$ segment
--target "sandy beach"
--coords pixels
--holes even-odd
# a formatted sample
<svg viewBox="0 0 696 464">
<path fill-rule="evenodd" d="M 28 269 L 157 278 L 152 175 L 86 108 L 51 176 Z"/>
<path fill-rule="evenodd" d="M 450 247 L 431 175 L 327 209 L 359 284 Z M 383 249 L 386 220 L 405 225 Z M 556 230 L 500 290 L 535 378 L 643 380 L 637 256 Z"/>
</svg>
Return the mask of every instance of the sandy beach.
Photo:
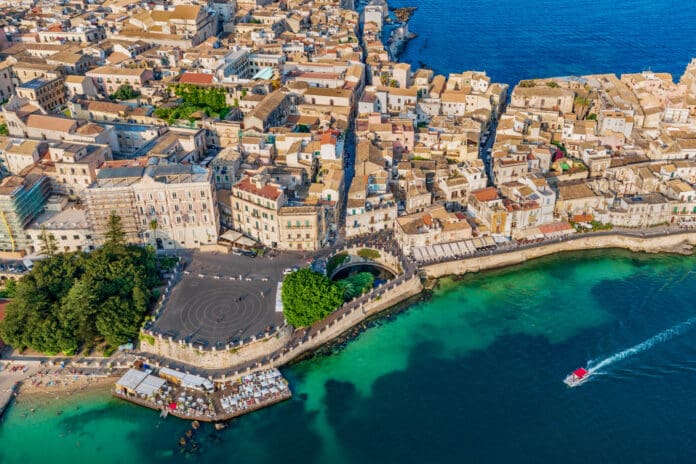
<svg viewBox="0 0 696 464">
<path fill-rule="evenodd" d="M 43 376 L 37 375 L 24 381 L 18 392 L 18 401 L 25 401 L 30 399 L 47 398 L 58 398 L 72 395 L 77 393 L 95 390 L 108 390 L 119 376 L 89 375 L 47 375 Z"/>
<path fill-rule="evenodd" d="M 16 397 L 13 401 L 17 404 L 28 403 L 32 405 L 48 404 L 48 403 L 78 394 L 94 392 L 103 392 L 107 395 L 114 382 L 118 377 L 120 370 L 85 368 L 62 367 L 49 366 L 36 363 L 27 363 L 15 362 L 6 364 L 0 374 L 0 384 L 4 386 L 3 391 L 5 395 L 9 394 L 11 385 L 19 382 L 20 386 L 16 391 Z"/>
</svg>

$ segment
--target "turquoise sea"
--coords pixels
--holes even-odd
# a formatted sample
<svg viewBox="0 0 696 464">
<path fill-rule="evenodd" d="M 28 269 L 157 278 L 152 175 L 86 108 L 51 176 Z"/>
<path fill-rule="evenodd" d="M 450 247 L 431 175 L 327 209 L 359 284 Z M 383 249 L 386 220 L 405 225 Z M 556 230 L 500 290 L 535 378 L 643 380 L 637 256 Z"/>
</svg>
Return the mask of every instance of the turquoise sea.
<svg viewBox="0 0 696 464">
<path fill-rule="evenodd" d="M 191 455 L 182 454 L 178 441 L 191 424 L 174 418 L 160 419 L 158 413 L 109 398 L 106 392 L 44 402 L 20 402 L 11 409 L 0 427 L 0 463 L 13 464 L 80 462 L 121 463 L 144 462 L 336 463 L 527 462 L 613 462 L 618 463 L 693 462 L 696 451 L 693 419 L 696 414 L 696 328 L 686 327 L 679 333 L 611 365 L 582 386 L 570 390 L 561 381 L 569 371 L 639 343 L 696 315 L 696 258 L 601 251 L 548 257 L 513 268 L 469 275 L 457 281 L 443 280 L 432 298 L 380 319 L 348 344 L 283 370 L 295 395 L 292 400 L 242 418 L 220 433 L 206 425 L 196 433 L 197 451 Z"/>
</svg>

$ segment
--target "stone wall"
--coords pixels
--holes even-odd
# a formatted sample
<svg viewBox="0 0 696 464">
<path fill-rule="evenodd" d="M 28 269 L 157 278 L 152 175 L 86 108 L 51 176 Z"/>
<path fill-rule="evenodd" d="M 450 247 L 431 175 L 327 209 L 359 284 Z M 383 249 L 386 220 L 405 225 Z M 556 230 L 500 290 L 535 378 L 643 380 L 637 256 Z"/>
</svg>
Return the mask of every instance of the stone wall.
<svg viewBox="0 0 696 464">
<path fill-rule="evenodd" d="M 387 283 L 387 289 L 379 290 L 365 302 L 346 311 L 336 319 L 310 335 L 307 339 L 300 342 L 292 343 L 280 352 L 267 354 L 271 356 L 267 361 L 241 367 L 237 365 L 229 367 L 234 369 L 225 374 L 212 376 L 213 381 L 224 382 L 255 371 L 282 366 L 305 354 L 310 352 L 333 340 L 370 317 L 411 297 L 420 293 L 423 289 L 420 279 L 416 274 L 391 288 Z"/>
<path fill-rule="evenodd" d="M 296 349 L 289 352 L 272 363 L 274 367 L 280 366 L 305 353 L 316 349 L 333 340 L 370 317 L 403 301 L 420 293 L 423 289 L 420 278 L 415 274 L 409 279 L 383 293 L 370 298 L 367 302 L 357 307 L 353 311 L 346 313 L 338 319 L 313 335 L 305 342 Z"/>
<path fill-rule="evenodd" d="M 172 359 L 204 369 L 219 369 L 244 364 L 263 357 L 270 353 L 280 349 L 289 341 L 292 335 L 292 328 L 286 327 L 276 334 L 245 344 L 217 349 L 214 347 L 205 349 L 194 344 L 189 344 L 159 335 L 154 335 L 154 345 L 143 339 L 140 344 L 140 351 L 146 354 L 148 353 Z M 146 335 L 151 335 L 145 331 Z"/>
<path fill-rule="evenodd" d="M 379 248 L 371 248 L 368 246 L 357 246 L 352 247 L 345 247 L 339 250 L 337 250 L 335 254 L 346 253 L 351 256 L 351 261 L 336 267 L 332 273 L 332 277 L 344 268 L 363 262 L 367 264 L 376 263 L 382 266 L 397 276 L 403 272 L 403 268 L 399 259 L 399 258 Z M 373 260 L 362 258 L 358 256 L 358 252 L 364 248 L 370 249 L 380 252 L 380 257 Z"/>
<path fill-rule="evenodd" d="M 687 232 L 683 233 L 651 237 L 626 236 L 621 234 L 609 235 L 590 235 L 548 244 L 502 253 L 497 253 L 424 266 L 422 269 L 429 278 L 437 278 L 449 275 L 460 275 L 465 273 L 497 268 L 524 263 L 528 260 L 561 252 L 611 248 L 623 248 L 631 251 L 656 253 L 661 252 L 676 252 L 683 253 L 687 247 L 696 246 L 696 232 Z"/>
<path fill-rule="evenodd" d="M 258 370 L 281 366 L 333 340 L 368 318 L 421 292 L 423 288 L 419 276 L 414 274 L 397 283 L 388 283 L 362 298 L 348 303 L 337 310 L 334 314 L 335 318 L 329 321 L 321 321 L 311 327 L 306 337 L 299 339 L 293 336 L 292 328 L 286 327 L 278 338 L 272 337 L 266 341 L 259 341 L 245 345 L 234 351 L 226 350 L 204 351 L 197 349 L 195 345 L 188 345 L 162 337 L 156 337 L 154 345 L 145 342 L 141 342 L 141 352 L 146 355 L 151 354 L 182 362 L 196 368 L 207 370 L 218 370 L 209 376 L 213 381 L 227 381 Z M 158 366 L 167 364 L 154 359 L 151 364 Z"/>
</svg>

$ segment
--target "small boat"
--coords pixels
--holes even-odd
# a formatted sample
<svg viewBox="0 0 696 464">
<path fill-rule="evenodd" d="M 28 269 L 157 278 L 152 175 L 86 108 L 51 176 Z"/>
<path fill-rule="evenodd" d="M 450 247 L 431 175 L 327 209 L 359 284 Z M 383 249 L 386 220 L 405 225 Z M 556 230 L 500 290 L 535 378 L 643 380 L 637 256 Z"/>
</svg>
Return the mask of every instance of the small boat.
<svg viewBox="0 0 696 464">
<path fill-rule="evenodd" d="M 214 424 L 215 429 L 219 431 L 220 430 L 222 430 L 226 428 L 226 424 L 218 422 Z"/>
<path fill-rule="evenodd" d="M 196 430 L 200 427 L 200 425 L 199 421 L 195 420 L 192 423 L 192 427 L 195 431 Z"/>
<path fill-rule="evenodd" d="M 580 385 L 590 377 L 590 372 L 586 369 L 581 367 L 577 369 L 570 374 L 564 379 L 564 383 L 570 387 L 575 387 Z"/>
</svg>

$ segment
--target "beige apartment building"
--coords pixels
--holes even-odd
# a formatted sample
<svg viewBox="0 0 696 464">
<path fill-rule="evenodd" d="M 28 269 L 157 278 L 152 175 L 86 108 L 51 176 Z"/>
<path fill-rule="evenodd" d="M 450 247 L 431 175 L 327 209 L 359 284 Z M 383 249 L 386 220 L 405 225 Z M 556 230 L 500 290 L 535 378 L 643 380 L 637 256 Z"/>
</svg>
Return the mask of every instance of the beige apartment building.
<svg viewBox="0 0 696 464">
<path fill-rule="evenodd" d="M 466 240 L 472 237 L 472 228 L 464 216 L 453 213 L 448 213 L 443 206 L 434 205 L 421 212 L 400 217 L 396 220 L 395 237 L 405 254 L 409 254 L 414 248 Z"/>
<path fill-rule="evenodd" d="M 205 6 L 190 4 L 179 4 L 168 10 L 159 9 L 147 10 L 141 9 L 133 12 L 128 20 L 129 24 L 120 31 L 120 37 L 125 40 L 141 39 L 150 42 L 166 45 L 182 44 L 186 43 L 195 46 L 217 33 L 217 16 L 209 12 Z"/>
<path fill-rule="evenodd" d="M 286 203 L 286 194 L 279 184 L 272 183 L 268 174 L 263 172 L 256 174 L 252 177 L 246 176 L 232 186 L 231 206 L 232 210 L 233 229 L 242 233 L 266 246 L 277 248 L 281 242 L 278 221 L 279 209 Z"/>
<path fill-rule="evenodd" d="M 552 88 L 545 85 L 533 87 L 524 87 L 517 85 L 511 95 L 511 107 L 518 108 L 523 108 L 529 111 L 537 110 L 550 111 L 555 111 L 564 114 L 572 112 L 575 95 L 573 91 L 561 88 Z"/>
<path fill-rule="evenodd" d="M 47 147 L 45 142 L 34 141 L 30 140 L 22 140 L 18 143 L 10 143 L 3 154 L 6 169 L 11 173 L 17 175 L 25 168 L 39 161 L 40 157 L 45 151 Z"/>
<path fill-rule="evenodd" d="M 43 240 L 44 233 L 53 238 L 57 251 L 62 252 L 83 251 L 92 250 L 94 246 L 92 239 L 92 232 L 87 219 L 87 214 L 85 210 L 72 207 L 60 211 L 48 210 L 27 227 L 26 232 L 27 238 L 33 242 L 33 248 L 36 253 L 44 247 Z"/>
<path fill-rule="evenodd" d="M 38 33 L 39 41 L 43 43 L 60 43 L 67 42 L 90 43 L 97 42 L 106 39 L 106 31 L 101 27 L 88 27 L 80 26 L 70 30 L 56 30 L 39 31 Z"/>
<path fill-rule="evenodd" d="M 50 156 L 55 165 L 55 178 L 59 188 L 59 193 L 72 196 L 78 195 L 95 182 L 97 178 L 97 170 L 104 162 L 112 159 L 112 153 L 109 145 L 96 145 L 80 144 L 63 142 L 49 147 Z"/>
<path fill-rule="evenodd" d="M 153 79 L 153 70 L 145 68 L 121 68 L 110 66 L 102 66 L 86 72 L 86 76 L 91 77 L 98 89 L 107 94 L 112 94 L 116 92 L 121 85 L 128 84 L 135 90 L 140 91 L 147 82 Z"/>
<path fill-rule="evenodd" d="M 197 166 L 178 164 L 152 164 L 142 158 L 125 166 L 117 162 L 99 171 L 96 183 L 85 191 L 85 197 L 88 207 L 90 223 L 95 233 L 97 243 L 103 243 L 109 217 L 113 211 L 120 216 L 129 242 L 152 244 L 158 249 L 198 248 L 202 246 L 216 244 L 219 232 L 219 216 L 217 208 L 217 201 L 210 170 Z"/>
<path fill-rule="evenodd" d="M 44 78 L 36 78 L 19 85 L 16 89 L 17 95 L 20 97 L 26 98 L 33 103 L 36 103 L 46 110 L 51 111 L 62 106 L 66 101 L 66 96 L 63 78 L 46 79 Z"/>
<path fill-rule="evenodd" d="M 363 199 L 349 199 L 347 203 L 346 220 L 345 232 L 348 239 L 359 236 L 374 233 L 385 230 L 392 230 L 398 214 L 397 205 L 395 201 L 391 200 L 385 200 L 381 202 L 377 199 L 374 205 Z"/>
<path fill-rule="evenodd" d="M 329 210 L 325 206 L 317 205 L 309 205 L 305 206 L 286 206 L 281 208 L 278 215 L 279 239 L 278 248 L 285 250 L 294 250 L 313 251 L 317 250 L 323 246 L 327 238 L 329 219 Z"/>
<path fill-rule="evenodd" d="M 287 205 L 287 196 L 284 189 L 281 185 L 271 182 L 269 174 L 265 171 L 251 176 L 246 176 L 232 186 L 230 198 L 230 209 L 233 229 L 240 232 L 266 246 L 283 250 L 297 250 L 314 251 L 322 247 L 326 242 L 332 215 L 329 207 L 321 203 L 313 204 Z"/>
</svg>

